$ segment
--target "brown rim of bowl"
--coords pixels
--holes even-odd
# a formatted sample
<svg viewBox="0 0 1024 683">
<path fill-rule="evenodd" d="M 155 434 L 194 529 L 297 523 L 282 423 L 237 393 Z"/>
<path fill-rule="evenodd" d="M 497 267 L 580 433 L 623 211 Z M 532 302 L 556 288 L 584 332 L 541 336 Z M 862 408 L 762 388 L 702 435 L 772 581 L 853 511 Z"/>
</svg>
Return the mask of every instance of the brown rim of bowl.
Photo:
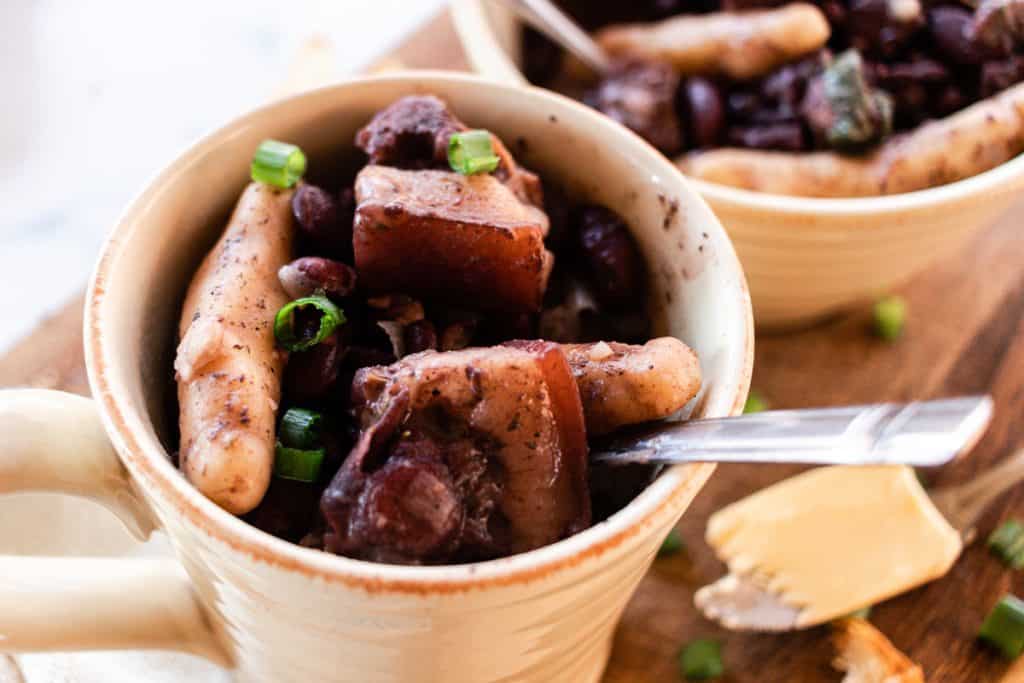
<svg viewBox="0 0 1024 683">
<path fill-rule="evenodd" d="M 166 451 L 147 426 L 144 409 L 133 404 L 124 386 L 112 385 L 103 331 L 106 326 L 103 309 L 109 271 L 122 252 L 124 240 L 134 224 L 134 217 L 148 202 L 158 186 L 169 179 L 185 161 L 251 119 L 277 107 L 288 106 L 319 93 L 376 82 L 443 82 L 509 90 L 517 87 L 491 82 L 478 76 L 436 71 L 417 71 L 411 75 L 400 73 L 357 78 L 269 103 L 236 118 L 196 142 L 147 183 L 144 190 L 129 204 L 104 246 L 86 294 L 84 329 L 86 363 L 90 385 L 101 407 L 100 414 L 109 435 L 132 475 L 146 482 L 145 492 L 163 499 L 203 533 L 258 562 L 373 593 L 383 592 L 428 595 L 457 593 L 475 589 L 522 584 L 542 579 L 613 550 L 670 511 L 675 501 L 694 487 L 701 488 L 714 469 L 713 463 L 671 467 L 624 508 L 605 521 L 568 538 L 530 552 L 474 564 L 413 567 L 365 562 L 302 547 L 264 532 L 217 506 L 186 481 L 172 464 Z M 742 366 L 730 381 L 735 383 L 725 414 L 740 414 L 750 385 L 753 362 L 754 326 L 745 279 L 731 243 L 721 229 L 721 256 L 733 263 L 740 280 L 740 296 L 744 298 Z M 528 94 L 586 117 L 603 130 L 606 138 L 649 147 L 639 137 L 572 99 L 531 87 Z M 668 178 L 679 172 L 661 155 L 652 154 L 652 162 L 662 166 L 662 174 Z"/>
<path fill-rule="evenodd" d="M 761 192 L 739 188 L 685 176 L 700 193 L 715 202 L 756 210 L 800 215 L 826 213 L 854 216 L 894 212 L 961 201 L 1005 187 L 1007 191 L 1024 186 L 1024 152 L 996 167 L 970 177 L 942 185 L 899 194 L 842 198 L 805 197 Z M 451 0 L 451 10 L 454 26 L 467 58 L 475 73 L 504 82 L 515 80 L 524 85 L 529 84 L 518 65 L 502 50 L 482 7 L 483 0 Z M 485 61 L 480 55 L 485 50 L 491 51 Z"/>
</svg>

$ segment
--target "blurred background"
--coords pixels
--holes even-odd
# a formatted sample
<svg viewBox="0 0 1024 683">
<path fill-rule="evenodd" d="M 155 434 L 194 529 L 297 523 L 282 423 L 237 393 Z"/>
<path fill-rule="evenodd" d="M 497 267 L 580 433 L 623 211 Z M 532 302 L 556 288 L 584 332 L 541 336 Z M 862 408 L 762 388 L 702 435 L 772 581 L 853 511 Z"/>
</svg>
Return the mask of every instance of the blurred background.
<svg viewBox="0 0 1024 683">
<path fill-rule="evenodd" d="M 4 350 L 85 285 L 104 235 L 112 228 L 120 212 L 147 179 L 198 137 L 275 94 L 297 52 L 313 35 L 325 36 L 333 45 L 339 74 L 356 73 L 441 8 L 444 0 L 178 0 L 172 4 L 124 0 L 8 0 L 0 3 L 0 88 L 7 102 L 0 120 L 0 238 L 0 351 Z"/>
</svg>

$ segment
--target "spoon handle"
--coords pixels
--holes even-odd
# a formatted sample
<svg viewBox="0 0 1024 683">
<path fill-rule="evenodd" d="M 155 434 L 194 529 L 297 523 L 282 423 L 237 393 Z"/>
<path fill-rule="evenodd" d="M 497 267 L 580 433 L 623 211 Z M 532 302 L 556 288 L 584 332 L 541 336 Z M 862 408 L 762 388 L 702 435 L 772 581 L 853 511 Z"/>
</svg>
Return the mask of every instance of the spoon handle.
<svg viewBox="0 0 1024 683">
<path fill-rule="evenodd" d="M 788 463 L 856 465 L 901 464 L 926 467 L 941 465 L 972 446 L 984 431 L 992 417 L 992 402 L 989 396 L 974 396 L 901 404 L 881 404 L 835 408 L 775 411 L 731 417 L 662 424 L 644 432 L 618 439 L 592 455 L 592 461 L 613 464 L 673 464 L 697 462 L 742 463 Z"/>
<path fill-rule="evenodd" d="M 600 75 L 609 71 L 609 61 L 607 56 L 588 34 L 550 0 L 503 0 L 504 4 L 526 22 L 568 51 Z"/>
</svg>

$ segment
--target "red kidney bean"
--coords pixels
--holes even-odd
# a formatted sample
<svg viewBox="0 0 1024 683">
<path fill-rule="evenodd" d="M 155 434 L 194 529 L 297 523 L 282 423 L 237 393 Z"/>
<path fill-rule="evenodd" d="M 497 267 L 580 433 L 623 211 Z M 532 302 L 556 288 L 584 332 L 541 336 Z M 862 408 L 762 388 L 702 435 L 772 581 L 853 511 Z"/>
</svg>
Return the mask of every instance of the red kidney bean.
<svg viewBox="0 0 1024 683">
<path fill-rule="evenodd" d="M 339 200 L 326 191 L 314 185 L 307 184 L 301 186 L 295 193 L 292 200 L 292 213 L 303 235 L 318 253 L 346 259 L 352 251 L 352 218 L 354 214 L 354 201 L 344 193 Z M 350 203 L 352 211 L 348 211 Z"/>
<path fill-rule="evenodd" d="M 671 65 L 656 62 L 623 62 L 614 64 L 612 70 L 596 87 L 585 94 L 583 101 L 634 131 L 665 154 L 674 154 L 683 148 L 683 136 L 675 106 L 676 95 L 679 87 L 679 76 Z"/>
<path fill-rule="evenodd" d="M 428 350 L 436 350 L 438 347 L 438 340 L 436 331 L 433 323 L 428 320 L 420 320 L 407 325 L 403 329 L 403 340 L 406 354 L 410 354 Z"/>
<path fill-rule="evenodd" d="M 811 56 L 794 63 L 783 66 L 767 76 L 760 83 L 760 93 L 767 100 L 776 102 L 784 108 L 791 111 L 795 111 L 802 101 L 810 79 L 818 74 L 825 68 L 831 57 L 830 51 L 823 49 Z"/>
<path fill-rule="evenodd" d="M 361 553 L 365 559 L 384 561 L 422 560 L 434 555 L 441 555 L 454 543 L 463 523 L 465 505 L 442 458 L 432 454 L 422 455 L 416 450 L 417 446 L 429 452 L 433 443 L 428 439 L 423 439 L 421 444 L 408 444 L 403 440 L 384 464 L 370 475 L 349 520 L 350 540 L 362 546 Z M 423 491 L 430 491 L 429 505 L 422 500 Z"/>
<path fill-rule="evenodd" d="M 849 4 L 846 25 L 851 44 L 864 53 L 892 56 L 910 42 L 916 32 L 924 26 L 925 20 L 921 13 L 913 13 L 903 17 L 896 17 L 892 15 L 893 0 L 853 0 Z"/>
<path fill-rule="evenodd" d="M 725 108 L 720 90 L 714 83 L 707 79 L 699 77 L 694 77 L 687 80 L 682 86 L 683 110 L 689 123 L 689 132 L 695 146 L 704 148 L 716 145 L 721 135 L 725 121 Z"/>
<path fill-rule="evenodd" d="M 978 64 L 982 59 L 978 49 L 971 41 L 968 34 L 972 23 L 972 16 L 970 12 L 960 7 L 950 6 L 938 6 L 930 9 L 927 14 L 929 32 L 938 51 L 948 59 L 959 64 Z"/>
<path fill-rule="evenodd" d="M 756 149 L 791 151 L 802 151 L 808 148 L 803 129 L 799 123 L 776 123 L 756 126 L 734 126 L 728 132 L 728 138 L 730 143 L 737 146 Z"/>
<path fill-rule="evenodd" d="M 590 276 L 590 284 L 599 301 L 610 308 L 622 308 L 642 305 L 644 294 L 644 265 L 637 246 L 624 221 L 612 211 L 600 206 L 586 206 L 579 212 L 579 238 L 583 258 Z"/>
<path fill-rule="evenodd" d="M 293 299 L 312 295 L 315 291 L 322 291 L 331 299 L 339 299 L 350 295 L 355 288 L 356 276 L 354 269 L 340 262 L 320 257 L 303 257 L 283 266 L 278 273 L 279 280 L 286 293 Z"/>
<path fill-rule="evenodd" d="M 336 333 L 307 351 L 290 353 L 283 379 L 284 394 L 297 403 L 302 404 L 322 400 L 329 395 L 337 380 L 345 347 Z"/>
</svg>

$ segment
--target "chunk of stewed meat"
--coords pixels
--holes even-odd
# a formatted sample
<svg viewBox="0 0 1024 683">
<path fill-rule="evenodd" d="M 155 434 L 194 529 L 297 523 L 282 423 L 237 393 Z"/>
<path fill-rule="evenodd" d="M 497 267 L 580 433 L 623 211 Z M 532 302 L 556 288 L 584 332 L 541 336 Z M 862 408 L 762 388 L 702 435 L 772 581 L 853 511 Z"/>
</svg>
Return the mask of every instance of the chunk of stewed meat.
<svg viewBox="0 0 1024 683">
<path fill-rule="evenodd" d="M 622 426 L 662 419 L 679 410 L 698 393 L 701 385 L 701 371 L 697 356 L 682 342 L 670 336 L 649 341 L 642 346 L 607 342 L 588 344 L 565 344 L 563 348 L 577 382 L 583 406 L 588 435 L 607 434 Z"/>
<path fill-rule="evenodd" d="M 432 95 L 403 97 L 376 115 L 356 136 L 356 145 L 368 155 L 370 164 L 391 166 L 410 169 L 448 169 L 448 147 L 452 134 L 468 130 L 467 126 L 453 114 L 444 101 Z M 538 206 L 543 206 L 543 193 L 540 180 L 536 175 L 520 166 L 499 138 L 492 135 L 492 143 L 500 162 L 493 175 L 506 184 L 522 201 Z"/>
<path fill-rule="evenodd" d="M 356 134 L 356 145 L 368 155 L 370 163 L 412 168 L 446 167 L 449 140 L 452 133 L 467 130 L 466 126 L 453 115 L 442 100 L 432 95 L 406 96 L 376 114 L 370 122 Z"/>
<path fill-rule="evenodd" d="M 440 171 L 411 171 L 372 165 L 361 170 L 356 182 L 357 208 L 354 229 L 355 264 L 361 284 L 373 292 L 409 291 L 427 299 L 468 306 L 472 309 L 511 312 L 530 312 L 539 310 L 554 257 L 543 246 L 549 223 L 543 211 L 520 201 L 508 187 L 489 174 L 469 176 Z"/>
<path fill-rule="evenodd" d="M 363 368 L 353 382 L 353 402 L 364 431 L 358 443 L 323 495 L 321 508 L 327 523 L 325 546 L 329 551 L 358 558 L 410 563 L 431 563 L 478 560 L 527 551 L 563 538 L 590 525 L 586 435 L 579 395 L 565 355 L 557 344 L 546 342 L 513 342 L 502 346 L 443 353 L 430 351 L 408 357 L 392 365 Z"/>
<path fill-rule="evenodd" d="M 350 189 L 344 190 L 336 197 L 320 187 L 310 184 L 301 184 L 295 192 L 292 199 L 292 212 L 299 229 L 298 233 L 305 244 L 320 254 L 346 260 L 350 259 L 351 249 L 351 231 L 353 208 Z"/>
<path fill-rule="evenodd" d="M 349 296 L 354 291 L 356 284 L 356 273 L 350 266 L 335 260 L 314 256 L 298 258 L 279 269 L 278 278 L 282 287 L 288 295 L 294 299 L 313 295 L 314 293 L 321 292 L 336 300 Z"/>
<path fill-rule="evenodd" d="M 585 102 L 634 131 L 665 154 L 675 154 L 683 148 L 683 134 L 675 106 L 680 77 L 670 64 L 650 61 L 618 62 L 609 74 L 592 90 L 585 95 Z"/>
</svg>

